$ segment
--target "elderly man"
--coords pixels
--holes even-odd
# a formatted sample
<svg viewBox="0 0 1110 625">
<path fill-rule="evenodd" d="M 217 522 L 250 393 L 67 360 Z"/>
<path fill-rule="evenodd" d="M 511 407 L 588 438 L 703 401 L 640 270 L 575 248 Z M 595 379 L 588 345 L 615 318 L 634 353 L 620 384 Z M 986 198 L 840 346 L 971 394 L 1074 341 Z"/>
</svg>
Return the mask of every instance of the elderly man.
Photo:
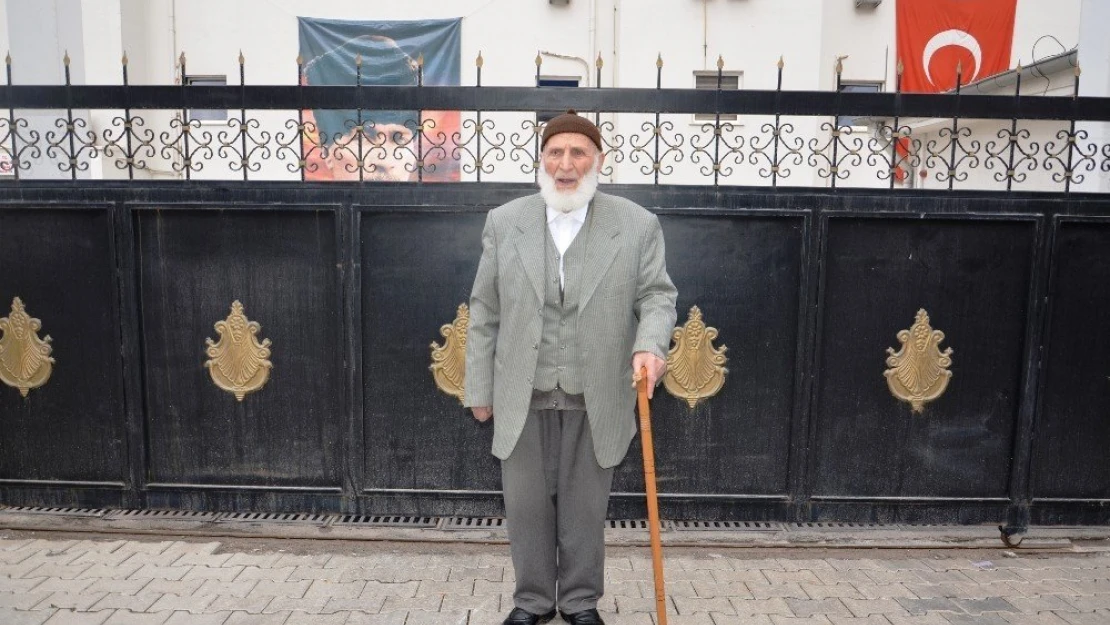
<svg viewBox="0 0 1110 625">
<path fill-rule="evenodd" d="M 502 461 L 502 482 L 516 582 L 514 605 L 504 625 L 530 625 L 550 621 L 558 611 L 573 625 L 603 624 L 596 608 L 604 588 L 604 524 L 614 467 L 622 461 L 635 434 L 635 381 L 644 367 L 652 390 L 665 371 L 665 357 L 676 318 L 676 290 L 666 271 L 663 235 L 657 218 L 637 204 L 596 191 L 604 156 L 598 127 L 571 111 L 548 122 L 541 139 L 540 193 L 509 202 L 489 212 L 482 236 L 483 250 L 471 296 L 467 349 L 465 399 L 478 422 L 494 418 L 493 454 Z"/>
</svg>

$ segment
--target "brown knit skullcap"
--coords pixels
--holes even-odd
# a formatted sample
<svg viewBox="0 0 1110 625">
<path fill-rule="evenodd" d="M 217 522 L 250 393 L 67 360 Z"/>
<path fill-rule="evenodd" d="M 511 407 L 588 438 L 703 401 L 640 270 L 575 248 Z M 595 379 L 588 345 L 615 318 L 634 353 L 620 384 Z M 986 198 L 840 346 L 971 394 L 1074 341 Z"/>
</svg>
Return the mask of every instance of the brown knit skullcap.
<svg viewBox="0 0 1110 625">
<path fill-rule="evenodd" d="M 559 115 L 552 119 L 546 124 L 541 141 L 541 149 L 545 146 L 548 140 L 555 135 L 562 133 L 578 133 L 586 136 L 602 151 L 601 135 L 597 126 L 584 117 L 578 115 L 575 110 L 571 109 L 564 114 Z"/>
</svg>

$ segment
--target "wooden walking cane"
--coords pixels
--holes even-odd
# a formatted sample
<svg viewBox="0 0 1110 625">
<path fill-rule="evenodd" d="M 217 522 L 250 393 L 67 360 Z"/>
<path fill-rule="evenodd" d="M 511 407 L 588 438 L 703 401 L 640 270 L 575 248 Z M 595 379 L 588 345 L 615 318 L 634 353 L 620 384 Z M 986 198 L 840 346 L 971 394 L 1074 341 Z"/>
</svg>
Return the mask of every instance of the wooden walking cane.
<svg viewBox="0 0 1110 625">
<path fill-rule="evenodd" d="M 657 615 L 657 625 L 667 625 L 660 528 L 655 473 L 655 468 L 648 395 L 648 380 L 647 367 L 642 367 L 638 384 L 638 407 L 642 445 L 651 548 L 652 554 Z"/>
</svg>

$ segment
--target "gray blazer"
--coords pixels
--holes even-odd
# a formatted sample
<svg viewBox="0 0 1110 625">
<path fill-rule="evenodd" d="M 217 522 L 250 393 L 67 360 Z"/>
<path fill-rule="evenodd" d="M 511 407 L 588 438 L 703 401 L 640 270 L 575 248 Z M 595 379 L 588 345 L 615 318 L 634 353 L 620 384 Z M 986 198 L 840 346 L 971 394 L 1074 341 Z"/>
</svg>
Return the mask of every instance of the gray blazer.
<svg viewBox="0 0 1110 625">
<path fill-rule="evenodd" d="M 664 241 L 659 221 L 654 215 L 631 201 L 598 192 L 590 204 L 590 232 L 580 287 L 578 327 L 579 362 L 583 363 L 584 393 L 596 458 L 602 469 L 617 465 L 623 458 L 636 431 L 635 390 L 631 385 L 631 358 L 635 351 L 649 351 L 665 359 L 676 320 L 675 304 L 677 292 L 666 271 Z M 492 453 L 500 459 L 508 458 L 516 444 L 528 414 L 538 353 L 534 347 L 541 339 L 546 221 L 546 204 L 539 193 L 509 202 L 489 212 L 482 235 L 483 250 L 471 295 L 466 359 L 465 406 L 493 406 L 494 434 Z"/>
</svg>

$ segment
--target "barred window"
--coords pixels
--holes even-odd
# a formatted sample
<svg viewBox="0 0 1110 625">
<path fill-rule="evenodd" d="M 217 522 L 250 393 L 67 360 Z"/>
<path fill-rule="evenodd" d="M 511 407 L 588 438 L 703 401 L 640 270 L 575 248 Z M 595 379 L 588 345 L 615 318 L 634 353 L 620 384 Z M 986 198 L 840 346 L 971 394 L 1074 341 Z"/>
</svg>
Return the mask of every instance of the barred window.
<svg viewBox="0 0 1110 625">
<path fill-rule="evenodd" d="M 715 90 L 718 88 L 718 72 L 712 70 L 694 71 L 695 89 Z M 720 90 L 739 90 L 743 73 L 739 71 L 722 71 L 720 77 Z M 715 113 L 696 113 L 693 118 L 695 122 L 715 121 L 716 117 Z M 735 114 L 720 114 L 720 121 L 734 121 L 739 117 Z"/>
<path fill-rule="evenodd" d="M 189 109 L 187 112 L 188 121 L 195 120 L 202 121 L 227 121 L 227 109 Z M 185 78 L 185 84 L 189 86 L 227 86 L 226 76 L 208 75 L 187 75 Z"/>
<path fill-rule="evenodd" d="M 842 82 L 838 91 L 847 93 L 856 92 L 877 93 L 883 91 L 883 83 L 880 81 L 853 81 L 849 82 Z M 855 121 L 859 118 L 855 116 L 837 116 L 837 126 L 852 126 L 865 125 Z"/>
</svg>

